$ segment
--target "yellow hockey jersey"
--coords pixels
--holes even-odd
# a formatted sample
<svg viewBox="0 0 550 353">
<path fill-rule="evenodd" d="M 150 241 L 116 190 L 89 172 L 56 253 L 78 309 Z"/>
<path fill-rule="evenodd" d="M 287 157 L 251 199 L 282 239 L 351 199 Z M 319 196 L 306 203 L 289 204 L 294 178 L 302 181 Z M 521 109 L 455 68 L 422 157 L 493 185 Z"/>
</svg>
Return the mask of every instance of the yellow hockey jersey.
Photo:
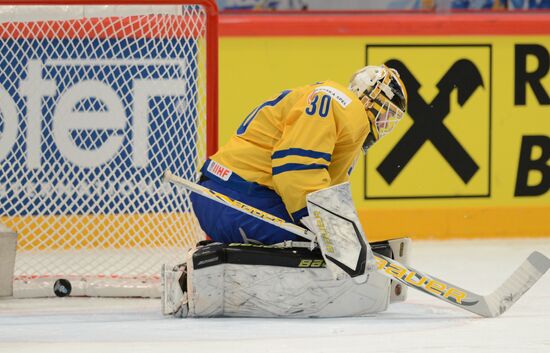
<svg viewBox="0 0 550 353">
<path fill-rule="evenodd" d="M 255 108 L 244 120 L 235 134 L 207 163 L 208 172 L 223 180 L 228 180 L 231 175 L 241 178 L 248 182 L 259 184 L 275 191 L 282 199 L 290 215 L 297 222 L 296 216 L 305 214 L 306 197 L 308 193 L 347 181 L 365 140 L 372 128 L 363 105 L 357 97 L 345 87 L 335 82 L 326 81 L 285 91 Z"/>
</svg>

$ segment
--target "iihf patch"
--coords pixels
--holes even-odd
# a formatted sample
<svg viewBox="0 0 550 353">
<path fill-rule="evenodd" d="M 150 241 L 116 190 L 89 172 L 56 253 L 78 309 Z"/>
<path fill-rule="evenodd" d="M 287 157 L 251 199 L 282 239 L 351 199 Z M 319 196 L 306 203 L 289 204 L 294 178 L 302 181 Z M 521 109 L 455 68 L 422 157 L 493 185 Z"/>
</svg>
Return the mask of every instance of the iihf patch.
<svg viewBox="0 0 550 353">
<path fill-rule="evenodd" d="M 207 170 L 209 172 L 223 180 L 226 181 L 229 179 L 233 172 L 229 169 L 218 163 L 212 160 L 210 160 Z"/>
</svg>

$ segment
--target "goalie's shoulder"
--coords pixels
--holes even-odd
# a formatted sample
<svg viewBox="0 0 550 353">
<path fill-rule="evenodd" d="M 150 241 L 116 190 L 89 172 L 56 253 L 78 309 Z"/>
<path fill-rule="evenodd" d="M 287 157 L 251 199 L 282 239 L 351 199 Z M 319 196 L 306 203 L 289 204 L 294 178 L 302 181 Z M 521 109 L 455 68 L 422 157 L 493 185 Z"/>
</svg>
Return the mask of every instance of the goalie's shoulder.
<svg viewBox="0 0 550 353">
<path fill-rule="evenodd" d="M 344 86 L 338 83 L 333 81 L 328 80 L 326 81 L 317 82 L 317 83 L 311 87 L 311 92 L 310 96 L 321 95 L 330 97 L 332 101 L 336 103 L 336 106 L 342 109 L 347 109 L 358 103 L 360 103 L 354 94 L 348 89 Z"/>
<path fill-rule="evenodd" d="M 340 126 L 344 126 L 355 132 L 363 132 L 365 127 L 365 123 L 368 119 L 362 102 L 346 87 L 334 81 L 325 81 L 319 82 L 313 87 L 309 100 L 312 100 L 312 96 L 321 95 L 330 97 L 330 105 L 334 119 L 344 123 Z"/>
</svg>

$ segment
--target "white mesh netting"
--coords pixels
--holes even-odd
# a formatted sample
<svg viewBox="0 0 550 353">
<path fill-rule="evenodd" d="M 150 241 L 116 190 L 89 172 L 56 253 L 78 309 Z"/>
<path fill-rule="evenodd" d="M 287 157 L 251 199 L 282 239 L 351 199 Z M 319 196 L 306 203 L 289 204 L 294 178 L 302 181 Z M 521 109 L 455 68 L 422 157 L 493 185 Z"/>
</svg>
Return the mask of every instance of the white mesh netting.
<svg viewBox="0 0 550 353">
<path fill-rule="evenodd" d="M 200 229 L 189 211 L 191 206 L 183 190 L 161 183 L 161 175 L 166 169 L 194 181 L 206 156 L 206 14 L 202 6 L 177 6 L 179 14 L 154 13 L 125 16 L 121 14 L 60 20 L 2 22 L 0 26 L 0 221 L 18 233 L 14 296 L 34 296 L 53 295 L 53 283 L 58 278 L 68 278 L 73 286 L 73 295 L 158 296 L 160 264 L 181 262 L 183 249 L 201 237 Z"/>
</svg>

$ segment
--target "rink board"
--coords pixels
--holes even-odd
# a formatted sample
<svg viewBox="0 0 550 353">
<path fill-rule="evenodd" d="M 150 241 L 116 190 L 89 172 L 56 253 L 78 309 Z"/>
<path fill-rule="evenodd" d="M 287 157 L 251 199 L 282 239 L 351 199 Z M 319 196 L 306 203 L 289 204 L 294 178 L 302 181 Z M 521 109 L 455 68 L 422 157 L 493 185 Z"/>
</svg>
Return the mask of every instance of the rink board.
<svg viewBox="0 0 550 353">
<path fill-rule="evenodd" d="M 356 69 L 368 64 L 386 63 L 399 69 L 408 88 L 409 112 L 394 132 L 372 148 L 366 157 L 360 159 L 351 176 L 353 196 L 370 240 L 409 234 L 417 238 L 530 236 L 550 236 L 550 224 L 544 217 L 550 213 L 550 77 L 547 67 L 550 57 L 550 15 L 488 15 L 441 17 L 430 15 L 331 16 L 321 14 L 306 16 L 262 16 L 261 20 L 251 16 L 240 17 L 238 22 L 232 16 L 221 18 L 220 67 L 220 145 L 225 142 L 252 109 L 281 90 L 327 79 L 345 83 Z M 381 27 L 382 23 L 400 23 L 400 26 Z"/>
</svg>

